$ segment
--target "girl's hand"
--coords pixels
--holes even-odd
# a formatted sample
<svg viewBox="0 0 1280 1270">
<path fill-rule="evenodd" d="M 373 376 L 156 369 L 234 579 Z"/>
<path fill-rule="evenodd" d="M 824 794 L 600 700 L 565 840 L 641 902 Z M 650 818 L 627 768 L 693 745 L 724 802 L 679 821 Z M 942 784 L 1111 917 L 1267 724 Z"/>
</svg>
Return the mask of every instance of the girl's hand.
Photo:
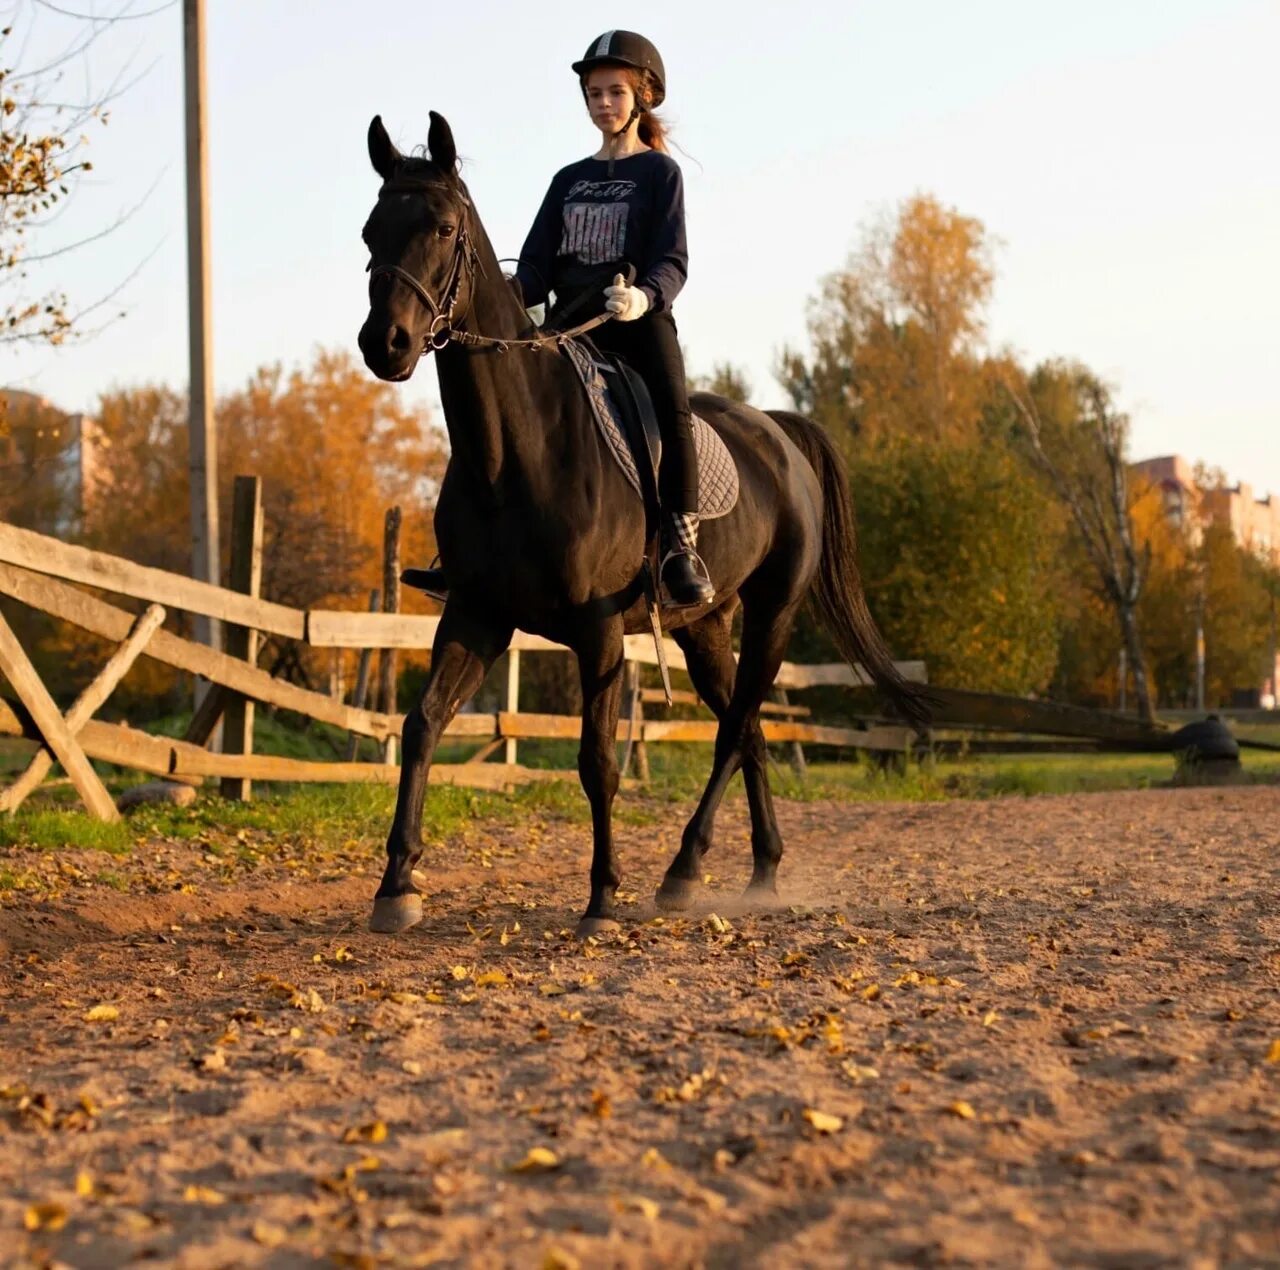
<svg viewBox="0 0 1280 1270">
<path fill-rule="evenodd" d="M 604 290 L 606 301 L 605 309 L 620 321 L 632 321 L 641 317 L 649 310 L 649 301 L 646 293 L 634 286 L 627 285 L 622 274 L 616 274 L 613 284 Z"/>
</svg>

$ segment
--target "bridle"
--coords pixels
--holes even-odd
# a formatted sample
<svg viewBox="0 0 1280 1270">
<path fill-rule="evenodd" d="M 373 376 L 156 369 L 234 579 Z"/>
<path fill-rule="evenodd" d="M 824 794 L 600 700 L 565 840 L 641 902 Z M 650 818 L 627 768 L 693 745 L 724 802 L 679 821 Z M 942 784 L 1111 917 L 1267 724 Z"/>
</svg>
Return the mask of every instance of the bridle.
<svg viewBox="0 0 1280 1270">
<path fill-rule="evenodd" d="M 385 181 L 379 192 L 379 199 L 392 194 L 422 193 L 433 188 L 444 190 L 459 197 L 465 208 L 458 227 L 448 279 L 440 299 L 436 300 L 419 279 L 399 265 L 369 265 L 370 287 L 381 277 L 393 278 L 403 283 L 413 291 L 431 316 L 431 322 L 424 340 L 423 352 L 442 349 L 456 336 L 453 320 L 464 276 L 473 281 L 477 270 L 482 273 L 477 254 L 469 233 L 467 211 L 470 205 L 465 195 L 458 189 L 439 181 L 414 181 L 401 179 Z"/>
<path fill-rule="evenodd" d="M 431 316 L 429 328 L 423 338 L 423 354 L 443 349 L 452 342 L 472 347 L 490 347 L 502 353 L 513 347 L 541 348 L 560 345 L 565 341 L 590 330 L 611 319 L 612 314 L 605 313 L 572 328 L 529 338 L 504 339 L 463 331 L 453 324 L 464 277 L 472 284 L 477 273 L 485 275 L 469 230 L 471 204 L 465 193 L 454 185 L 440 181 L 394 178 L 383 183 L 378 198 L 391 194 L 422 193 L 430 189 L 439 189 L 458 197 L 463 205 L 447 281 L 440 299 L 434 298 L 420 280 L 399 265 L 369 265 L 370 287 L 378 278 L 387 277 L 402 282 L 414 293 Z"/>
</svg>

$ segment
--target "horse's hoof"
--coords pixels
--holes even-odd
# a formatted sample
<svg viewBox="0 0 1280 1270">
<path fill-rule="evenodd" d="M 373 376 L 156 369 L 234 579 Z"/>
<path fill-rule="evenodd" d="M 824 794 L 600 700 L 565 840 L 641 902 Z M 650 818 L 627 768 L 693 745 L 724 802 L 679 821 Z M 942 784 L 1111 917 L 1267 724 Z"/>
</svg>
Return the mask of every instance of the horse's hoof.
<svg viewBox="0 0 1280 1270">
<path fill-rule="evenodd" d="M 394 934 L 416 925 L 423 917 L 423 905 L 421 895 L 414 893 L 410 893 L 399 896 L 376 897 L 367 929 L 375 933 Z"/>
<path fill-rule="evenodd" d="M 664 879 L 657 892 L 655 898 L 656 906 L 665 911 L 683 910 L 692 906 L 696 883 L 685 879 L 668 877 Z"/>
<path fill-rule="evenodd" d="M 622 929 L 620 923 L 613 919 L 600 917 L 583 917 L 579 922 L 575 931 L 575 937 L 581 941 L 593 936 L 618 932 Z"/>
</svg>

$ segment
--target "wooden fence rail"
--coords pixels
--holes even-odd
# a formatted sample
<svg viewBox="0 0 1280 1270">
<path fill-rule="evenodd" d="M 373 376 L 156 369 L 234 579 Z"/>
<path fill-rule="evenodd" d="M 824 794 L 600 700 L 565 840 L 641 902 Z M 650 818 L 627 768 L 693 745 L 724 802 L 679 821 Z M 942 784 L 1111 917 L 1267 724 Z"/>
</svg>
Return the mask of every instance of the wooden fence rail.
<svg viewBox="0 0 1280 1270">
<path fill-rule="evenodd" d="M 373 710 L 275 678 L 255 664 L 257 637 L 264 633 L 328 649 L 382 650 L 386 659 L 398 650 L 431 648 L 440 618 L 391 612 L 305 611 L 263 600 L 256 594 L 261 570 L 261 489 L 256 479 L 237 478 L 236 562 L 232 588 L 218 587 L 0 523 L 0 593 L 121 646 L 65 718 L 59 714 L 7 624 L 0 627 L 0 667 L 19 700 L 0 704 L 0 734 L 27 737 L 43 747 L 20 781 L 0 795 L 0 810 L 15 810 L 57 758 L 94 814 L 110 819 L 116 812 L 89 758 L 191 784 L 217 778 L 232 797 L 248 797 L 250 780 L 395 782 L 398 769 L 388 763 L 316 762 L 252 754 L 252 706 L 258 704 L 293 711 L 389 747 L 400 734 L 403 717 L 387 709 Z M 519 631 L 512 641 L 504 710 L 456 716 L 443 735 L 480 742 L 480 749 L 468 763 L 433 765 L 432 779 L 492 788 L 568 775 L 525 768 L 515 761 L 518 740 L 578 739 L 580 719 L 518 711 L 520 653 L 563 650 L 562 645 Z M 92 718 L 137 656 L 146 656 L 214 685 L 183 740 L 156 737 L 136 728 L 101 723 Z M 911 733 L 900 727 L 834 728 L 807 723 L 805 707 L 770 703 L 763 726 L 766 740 L 902 751 Z M 714 720 L 645 720 L 637 692 L 635 714 L 619 723 L 618 737 L 642 756 L 647 743 L 714 741 Z M 235 637 L 226 654 L 161 629 L 162 606 L 220 620 Z M 782 688 L 867 685 L 871 680 L 859 667 L 783 664 L 777 682 Z M 651 636 L 625 636 L 625 659 L 634 664 L 658 664 Z M 204 745 L 224 712 L 232 711 L 232 753 L 211 753 Z M 151 603 L 145 620 L 85 590 L 84 585 Z M 684 656 L 673 640 L 663 641 L 668 665 L 685 670 Z M 907 679 L 925 680 L 922 662 L 902 662 L 898 668 Z M 395 570 L 394 517 L 388 517 L 388 578 Z M 501 749 L 506 763 L 481 762 Z M 696 695 L 685 692 L 679 703 L 697 704 Z M 382 700 L 389 701 L 384 674 Z"/>
</svg>

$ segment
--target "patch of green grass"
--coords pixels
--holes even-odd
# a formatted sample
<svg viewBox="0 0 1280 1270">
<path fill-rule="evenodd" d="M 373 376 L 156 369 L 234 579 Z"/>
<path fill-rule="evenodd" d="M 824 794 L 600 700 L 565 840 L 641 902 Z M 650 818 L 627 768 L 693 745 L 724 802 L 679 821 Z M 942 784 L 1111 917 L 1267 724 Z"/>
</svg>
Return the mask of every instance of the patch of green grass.
<svg viewBox="0 0 1280 1270">
<path fill-rule="evenodd" d="M 133 835 L 125 822 L 103 823 L 80 811 L 53 809 L 25 809 L 12 816 L 0 817 L 0 846 L 19 846 L 51 850 L 69 847 L 96 850 L 118 855 L 126 854 L 133 844 Z"/>
</svg>

